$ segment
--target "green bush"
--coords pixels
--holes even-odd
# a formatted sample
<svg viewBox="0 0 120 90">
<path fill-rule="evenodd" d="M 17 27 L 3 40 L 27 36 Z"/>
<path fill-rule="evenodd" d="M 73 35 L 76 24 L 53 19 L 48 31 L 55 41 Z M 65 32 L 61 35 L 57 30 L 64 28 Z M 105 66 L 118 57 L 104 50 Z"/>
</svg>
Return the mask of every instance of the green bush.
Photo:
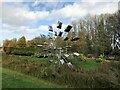
<svg viewBox="0 0 120 90">
<path fill-rule="evenodd" d="M 34 55 L 34 50 L 35 52 L 34 48 L 28 48 L 22 47 L 16 48 L 10 47 L 8 52 L 9 54 L 18 55 L 22 55 L 29 56 Z"/>
<path fill-rule="evenodd" d="M 102 62 L 106 59 L 104 59 L 104 54 L 100 54 L 100 56 L 95 60 L 98 62 Z"/>
<path fill-rule="evenodd" d="M 86 61 L 86 58 L 84 54 L 80 54 L 79 58 L 80 58 L 81 61 Z"/>
</svg>

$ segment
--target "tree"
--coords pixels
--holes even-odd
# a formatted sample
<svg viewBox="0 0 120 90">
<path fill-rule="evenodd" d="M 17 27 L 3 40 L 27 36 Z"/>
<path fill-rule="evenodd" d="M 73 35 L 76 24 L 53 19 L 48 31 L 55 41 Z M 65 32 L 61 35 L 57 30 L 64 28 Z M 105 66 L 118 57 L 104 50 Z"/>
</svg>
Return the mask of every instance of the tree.
<svg viewBox="0 0 120 90">
<path fill-rule="evenodd" d="M 8 47 L 10 42 L 11 41 L 7 39 L 3 41 L 3 47 Z"/>
<path fill-rule="evenodd" d="M 26 40 L 25 36 L 22 36 L 17 42 L 17 46 L 20 47 L 26 47 Z"/>
<path fill-rule="evenodd" d="M 8 47 L 16 47 L 16 44 L 17 40 L 15 39 L 11 39 L 13 40 L 10 40 Z"/>
<path fill-rule="evenodd" d="M 108 31 L 110 40 L 111 40 L 111 43 L 112 51 L 115 52 L 120 50 L 120 12 L 118 11 L 117 13 L 109 15 L 109 17 L 107 19 L 107 26 L 106 27 Z"/>
<path fill-rule="evenodd" d="M 17 40 L 15 38 L 10 40 L 5 40 L 3 43 L 3 47 L 16 47 L 16 42 Z"/>
</svg>

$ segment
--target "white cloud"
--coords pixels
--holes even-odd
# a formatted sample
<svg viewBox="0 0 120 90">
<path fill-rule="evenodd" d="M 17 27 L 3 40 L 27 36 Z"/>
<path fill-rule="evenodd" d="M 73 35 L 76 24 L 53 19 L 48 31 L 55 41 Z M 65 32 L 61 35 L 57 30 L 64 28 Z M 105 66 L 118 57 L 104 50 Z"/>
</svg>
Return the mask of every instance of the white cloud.
<svg viewBox="0 0 120 90">
<path fill-rule="evenodd" d="M 77 3 L 72 4 L 74 5 L 67 5 L 67 6 L 57 10 L 54 9 L 51 13 L 50 16 L 51 17 L 55 19 L 59 19 L 63 18 L 61 19 L 70 18 L 71 20 L 75 20 L 75 19 L 77 20 L 81 18 L 82 17 L 86 16 L 88 14 L 97 15 L 95 14 L 100 14 L 111 13 L 111 14 L 116 12 L 118 9 L 117 5 L 119 4 L 116 2 L 111 2 L 113 3 L 107 2 L 97 2 L 97 0 L 94 4 L 93 6 L 93 2 L 91 5 L 89 2 Z"/>
<path fill-rule="evenodd" d="M 5 23 L 15 26 L 21 26 L 28 25 L 32 24 L 38 20 L 42 20 L 46 18 L 49 14 L 49 12 L 47 11 L 40 11 L 34 12 L 27 10 L 29 9 L 17 7 L 11 6 L 7 5 L 9 6 L 5 5 L 3 5 L 2 10 L 1 14 L 2 12 L 2 17 L 1 17 L 3 21 L 3 23 Z"/>
<path fill-rule="evenodd" d="M 94 0 L 95 5 L 91 6 L 89 3 L 91 1 L 87 0 L 88 3 L 74 3 L 73 5 L 68 5 L 60 9 L 55 10 L 57 9 L 52 10 L 52 12 L 46 11 L 37 11 L 35 12 L 31 11 L 27 8 L 21 7 L 23 8 L 17 7 L 15 7 L 11 5 L 3 5 L 2 10 L 2 17 L 1 17 L 3 21 L 3 23 L 5 23 L 9 24 L 13 26 L 25 26 L 34 24 L 36 21 L 41 20 L 47 20 L 48 18 L 51 19 L 60 19 L 60 18 L 64 19 L 69 18 L 74 19 L 75 17 L 75 19 L 79 18 L 88 14 L 88 13 L 93 14 L 110 13 L 115 13 L 113 12 L 117 11 L 117 3 L 113 2 L 115 3 L 96 3 L 97 1 L 101 1 L 99 0 Z"/>
<path fill-rule="evenodd" d="M 102 14 L 109 13 L 111 14 L 116 12 L 118 9 L 117 5 L 119 4 L 117 2 L 111 3 L 106 3 L 102 2 L 100 3 L 96 3 L 96 4 L 92 10 L 88 12 L 93 15 L 98 14 L 98 15 Z"/>
<path fill-rule="evenodd" d="M 80 6 L 80 4 L 75 3 L 72 5 L 68 5 L 65 7 L 58 10 L 53 10 L 51 14 L 51 17 L 58 18 L 66 18 L 79 17 L 86 15 L 87 11 L 86 13 L 86 9 L 84 9 L 84 8 Z"/>
<path fill-rule="evenodd" d="M 30 28 L 27 26 L 23 26 L 17 27 L 6 24 L 4 24 L 3 23 L 2 28 L 4 31 L 1 32 L 9 33 L 12 32 L 10 33 L 19 34 L 17 33 L 22 34 L 34 34 L 39 32 L 40 34 L 42 32 L 43 33 L 47 31 L 48 31 L 48 26 L 46 25 L 42 25 L 37 28 Z"/>
<path fill-rule="evenodd" d="M 35 0 L 35 2 L 33 2 L 32 6 L 34 7 L 38 5 L 40 3 L 39 0 Z"/>
<path fill-rule="evenodd" d="M 22 2 L 24 0 L 0 0 L 0 2 Z"/>
<path fill-rule="evenodd" d="M 38 28 L 38 32 L 43 33 L 48 31 L 48 26 L 46 25 L 42 25 Z M 37 32 L 36 31 L 36 33 L 37 33 Z"/>
<path fill-rule="evenodd" d="M 41 34 L 46 33 L 48 30 L 48 26 L 46 25 L 42 25 L 37 28 L 31 28 L 26 26 L 16 27 L 11 26 L 6 24 L 3 24 L 2 29 L 2 31 L 0 31 L 1 35 L 2 33 L 2 37 L 0 41 L 1 42 L 3 41 L 1 40 L 16 38 L 18 39 L 19 38 L 22 36 L 25 36 L 27 40 L 33 39 L 34 38 L 40 35 Z"/>
<path fill-rule="evenodd" d="M 94 4 L 98 2 L 104 2 L 108 3 L 113 2 L 118 2 L 120 0 L 82 0 L 79 2 L 85 2 L 89 3 Z"/>
</svg>

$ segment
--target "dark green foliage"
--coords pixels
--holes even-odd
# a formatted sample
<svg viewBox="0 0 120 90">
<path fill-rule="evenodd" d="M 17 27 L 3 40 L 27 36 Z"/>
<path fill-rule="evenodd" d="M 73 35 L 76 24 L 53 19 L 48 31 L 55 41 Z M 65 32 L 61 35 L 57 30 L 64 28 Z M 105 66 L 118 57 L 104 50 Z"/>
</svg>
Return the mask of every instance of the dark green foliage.
<svg viewBox="0 0 120 90">
<path fill-rule="evenodd" d="M 97 59 L 96 57 L 96 62 L 103 62 L 105 60 L 104 57 L 105 59 L 104 54 L 100 54 L 100 55 Z"/>
<path fill-rule="evenodd" d="M 40 52 L 41 50 L 41 48 L 35 47 L 18 47 L 20 48 L 16 47 L 9 47 L 7 54 L 8 52 L 8 54 L 19 55 L 30 56 L 35 54 L 35 52 Z"/>
<path fill-rule="evenodd" d="M 79 56 L 81 61 L 86 61 L 86 56 L 85 58 L 84 54 L 80 54 L 80 56 Z"/>
</svg>

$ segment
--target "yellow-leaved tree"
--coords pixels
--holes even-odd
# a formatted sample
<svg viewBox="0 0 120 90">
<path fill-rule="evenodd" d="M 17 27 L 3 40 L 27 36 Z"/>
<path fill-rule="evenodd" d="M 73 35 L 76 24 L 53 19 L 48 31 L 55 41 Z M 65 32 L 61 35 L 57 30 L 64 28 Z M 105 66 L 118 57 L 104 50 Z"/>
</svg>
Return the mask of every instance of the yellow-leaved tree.
<svg viewBox="0 0 120 90">
<path fill-rule="evenodd" d="M 19 39 L 17 42 L 17 47 L 26 47 L 26 40 L 25 36 L 23 36 L 20 38 Z"/>
</svg>

